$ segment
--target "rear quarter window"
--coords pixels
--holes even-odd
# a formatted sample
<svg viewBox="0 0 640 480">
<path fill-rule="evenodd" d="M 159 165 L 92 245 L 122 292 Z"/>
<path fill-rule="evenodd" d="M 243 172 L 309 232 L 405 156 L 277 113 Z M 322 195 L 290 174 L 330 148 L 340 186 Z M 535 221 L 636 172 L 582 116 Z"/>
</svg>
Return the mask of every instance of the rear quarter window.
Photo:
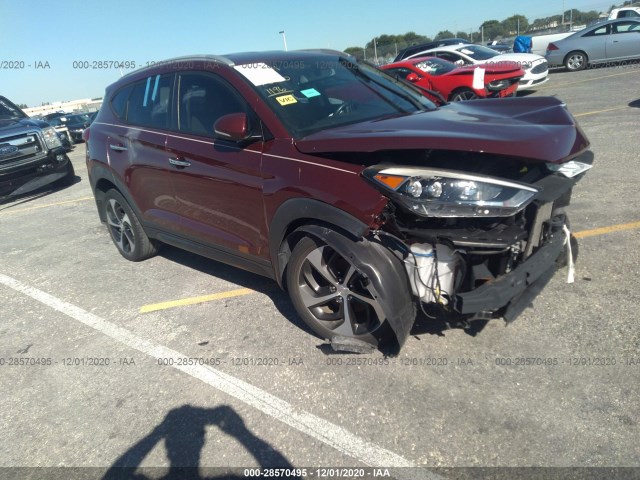
<svg viewBox="0 0 640 480">
<path fill-rule="evenodd" d="M 112 98 L 111 104 L 112 109 L 114 113 L 119 119 L 126 120 L 126 111 L 127 101 L 131 92 L 132 88 L 130 85 L 118 91 Z"/>
<path fill-rule="evenodd" d="M 119 90 L 112 98 L 110 103 L 114 114 L 124 122 L 136 125 L 166 129 L 170 127 L 171 117 L 171 106 L 173 75 L 153 75 Z"/>
<path fill-rule="evenodd" d="M 128 99 L 126 117 L 127 122 L 136 125 L 153 127 L 158 128 L 169 128 L 170 124 L 170 113 L 171 95 L 173 75 L 156 75 L 148 77 L 142 81 L 134 84 Z"/>
</svg>

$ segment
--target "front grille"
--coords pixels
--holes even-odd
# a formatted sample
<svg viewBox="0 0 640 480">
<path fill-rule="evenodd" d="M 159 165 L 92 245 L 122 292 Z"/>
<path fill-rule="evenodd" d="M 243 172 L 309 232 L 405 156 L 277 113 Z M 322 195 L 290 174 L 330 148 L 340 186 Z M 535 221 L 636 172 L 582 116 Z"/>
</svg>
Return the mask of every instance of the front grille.
<svg viewBox="0 0 640 480">
<path fill-rule="evenodd" d="M 22 133 L 11 136 L 0 138 L 0 168 L 3 169 L 22 164 L 27 163 L 32 159 L 38 159 L 46 154 L 42 147 L 39 135 L 35 132 Z"/>
<path fill-rule="evenodd" d="M 531 73 L 536 74 L 544 73 L 544 72 L 548 71 L 548 62 L 544 61 L 531 69 Z"/>
</svg>

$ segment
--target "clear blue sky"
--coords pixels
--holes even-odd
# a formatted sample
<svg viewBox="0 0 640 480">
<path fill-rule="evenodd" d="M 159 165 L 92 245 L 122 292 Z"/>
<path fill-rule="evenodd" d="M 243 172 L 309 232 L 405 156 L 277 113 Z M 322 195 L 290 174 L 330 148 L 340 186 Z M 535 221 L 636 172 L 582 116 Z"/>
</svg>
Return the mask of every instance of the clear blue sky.
<svg viewBox="0 0 640 480">
<path fill-rule="evenodd" d="M 118 70 L 85 70 L 73 68 L 73 61 L 84 60 L 135 61 L 137 65 L 182 55 L 203 53 L 220 54 L 241 51 L 284 49 L 281 30 L 285 30 L 289 49 L 326 48 L 344 49 L 351 46 L 362 46 L 376 36 L 383 34 L 401 34 L 410 31 L 433 37 L 440 30 L 463 31 L 477 30 L 482 21 L 492 19 L 502 20 L 514 14 L 523 14 L 531 20 L 561 13 L 563 8 L 604 11 L 615 1 L 573 0 L 493 1 L 463 0 L 444 1 L 412 0 L 388 2 L 380 0 L 323 0 L 312 2 L 285 0 L 274 1 L 242 0 L 229 1 L 211 0 L 48 0 L 0 0 L 0 17 L 4 21 L 0 30 L 0 61 L 25 62 L 25 69 L 0 69 L 0 93 L 15 102 L 35 106 L 45 102 L 102 96 L 105 87 L 121 76 Z M 36 62 L 49 62 L 50 69 L 34 69 Z"/>
</svg>

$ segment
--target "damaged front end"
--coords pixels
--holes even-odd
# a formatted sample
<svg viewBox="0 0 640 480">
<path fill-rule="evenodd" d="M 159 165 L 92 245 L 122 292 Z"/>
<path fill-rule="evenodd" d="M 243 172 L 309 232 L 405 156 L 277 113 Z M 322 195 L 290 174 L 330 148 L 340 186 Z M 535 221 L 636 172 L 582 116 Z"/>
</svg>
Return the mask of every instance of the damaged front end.
<svg viewBox="0 0 640 480">
<path fill-rule="evenodd" d="M 592 165 L 593 155 L 588 150 L 562 163 L 549 163 L 477 153 L 466 153 L 446 151 L 415 152 L 411 166 L 390 161 L 394 154 L 388 151 L 387 162 L 366 168 L 362 175 L 391 200 L 378 221 L 378 235 L 397 238 L 401 247 L 396 249 L 403 259 L 414 296 L 423 304 L 448 314 L 455 314 L 463 321 L 501 317 L 512 322 L 531 302 L 566 258 L 572 269 L 577 245 L 570 233 L 565 208 L 569 205 L 572 187 Z"/>
</svg>

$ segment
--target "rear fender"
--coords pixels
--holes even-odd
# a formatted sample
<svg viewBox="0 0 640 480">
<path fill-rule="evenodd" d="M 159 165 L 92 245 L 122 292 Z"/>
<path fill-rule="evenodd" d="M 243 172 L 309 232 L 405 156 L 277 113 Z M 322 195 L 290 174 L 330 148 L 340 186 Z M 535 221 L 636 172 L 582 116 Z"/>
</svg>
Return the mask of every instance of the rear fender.
<svg viewBox="0 0 640 480">
<path fill-rule="evenodd" d="M 94 162 L 91 167 L 89 178 L 91 187 L 94 194 L 97 209 L 99 213 L 100 219 L 103 223 L 106 222 L 102 205 L 105 192 L 98 188 L 99 185 L 105 181 L 114 186 L 117 191 L 123 196 L 138 218 L 142 221 L 143 217 L 139 209 L 134 201 L 125 185 L 107 168 L 101 164 Z"/>
</svg>

